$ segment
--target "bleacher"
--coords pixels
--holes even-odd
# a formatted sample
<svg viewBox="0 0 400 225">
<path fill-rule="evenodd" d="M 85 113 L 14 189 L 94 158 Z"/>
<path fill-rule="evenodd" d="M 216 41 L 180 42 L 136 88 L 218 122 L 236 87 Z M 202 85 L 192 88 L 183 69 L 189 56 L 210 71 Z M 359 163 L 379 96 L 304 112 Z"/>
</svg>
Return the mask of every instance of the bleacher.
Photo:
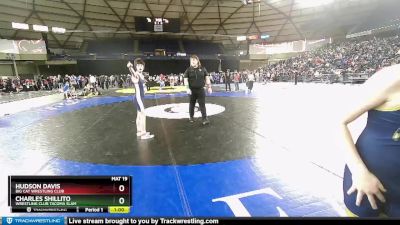
<svg viewBox="0 0 400 225">
<path fill-rule="evenodd" d="M 369 77 L 369 76 L 370 75 L 361 73 L 362 74 L 345 74 L 342 79 L 342 83 L 347 84 L 360 84 L 365 82 Z"/>
<path fill-rule="evenodd" d="M 132 52 L 135 50 L 133 48 L 134 44 L 133 40 L 129 39 L 111 39 L 109 40 L 101 40 L 89 41 L 88 44 L 87 52 L 90 53 L 110 54 L 115 53 L 127 53 Z"/>
<path fill-rule="evenodd" d="M 178 40 L 164 40 L 159 39 L 155 40 L 140 40 L 139 43 L 139 50 L 142 54 L 147 55 L 149 55 L 154 54 L 155 50 L 160 49 L 166 50 L 165 51 L 166 55 L 173 55 L 180 51 L 179 48 Z"/>
<path fill-rule="evenodd" d="M 187 54 L 209 55 L 221 54 L 223 54 L 220 44 L 216 43 L 204 42 L 198 41 L 184 40 L 183 42 L 184 48 Z"/>
</svg>

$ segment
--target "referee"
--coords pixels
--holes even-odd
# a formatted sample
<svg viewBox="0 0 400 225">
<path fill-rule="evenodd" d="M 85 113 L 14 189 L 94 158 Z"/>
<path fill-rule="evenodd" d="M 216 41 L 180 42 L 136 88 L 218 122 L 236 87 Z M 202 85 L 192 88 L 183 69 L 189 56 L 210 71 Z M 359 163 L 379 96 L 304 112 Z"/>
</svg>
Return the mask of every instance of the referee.
<svg viewBox="0 0 400 225">
<path fill-rule="evenodd" d="M 184 76 L 184 82 L 188 93 L 190 97 L 190 101 L 189 110 L 190 118 L 189 120 L 192 124 L 194 121 L 194 111 L 195 105 L 197 100 L 199 104 L 202 117 L 202 125 L 206 125 L 210 123 L 207 117 L 205 103 L 205 92 L 204 87 L 206 86 L 208 93 L 212 93 L 210 78 L 208 73 L 206 69 L 202 67 L 199 59 L 197 55 L 192 55 L 190 58 L 190 67 L 185 71 Z"/>
</svg>

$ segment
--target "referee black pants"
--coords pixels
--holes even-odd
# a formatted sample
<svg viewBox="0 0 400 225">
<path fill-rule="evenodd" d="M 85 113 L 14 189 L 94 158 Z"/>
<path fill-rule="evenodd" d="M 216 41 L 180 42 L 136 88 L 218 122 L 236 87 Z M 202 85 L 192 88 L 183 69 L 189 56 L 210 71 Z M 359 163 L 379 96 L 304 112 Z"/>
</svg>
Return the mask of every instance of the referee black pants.
<svg viewBox="0 0 400 225">
<path fill-rule="evenodd" d="M 231 84 L 230 80 L 226 80 L 225 83 L 225 87 L 227 92 L 228 90 L 228 88 L 230 92 L 231 90 Z"/>
<path fill-rule="evenodd" d="M 207 118 L 205 103 L 205 92 L 204 88 L 194 89 L 195 88 L 191 89 L 190 102 L 189 108 L 190 118 L 193 118 L 194 114 L 194 110 L 196 102 L 196 100 L 198 101 L 203 120 Z"/>
</svg>

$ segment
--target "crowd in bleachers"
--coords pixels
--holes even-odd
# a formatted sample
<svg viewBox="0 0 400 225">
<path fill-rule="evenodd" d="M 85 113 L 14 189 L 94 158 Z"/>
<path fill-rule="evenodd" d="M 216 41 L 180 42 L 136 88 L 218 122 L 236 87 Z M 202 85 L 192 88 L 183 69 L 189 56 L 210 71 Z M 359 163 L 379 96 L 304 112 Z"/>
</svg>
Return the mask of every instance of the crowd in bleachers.
<svg viewBox="0 0 400 225">
<path fill-rule="evenodd" d="M 38 79 L 22 79 L 14 77 L 6 77 L 0 78 L 0 92 L 5 92 L 9 93 L 12 92 L 29 91 L 50 90 L 57 88 L 57 84 L 56 77 L 52 76 L 50 76 L 45 78 L 41 77 Z"/>
<path fill-rule="evenodd" d="M 18 93 L 24 91 L 40 91 L 44 90 L 51 91 L 53 90 L 62 92 L 66 89 L 71 90 L 83 90 L 94 83 L 98 86 L 105 88 L 109 86 L 115 86 L 119 85 L 119 80 L 118 82 L 117 76 L 106 76 L 104 75 L 95 77 L 93 82 L 90 82 L 90 78 L 93 76 L 71 75 L 66 74 L 66 75 L 49 76 L 45 77 L 41 75 L 36 78 L 32 79 L 23 79 L 16 77 L 4 77 L 0 79 L 0 93 Z M 122 76 L 118 76 L 119 79 Z"/>
<path fill-rule="evenodd" d="M 339 76 L 353 74 L 366 74 L 370 75 L 381 68 L 389 65 L 400 63 L 400 40 L 399 36 L 392 37 L 380 38 L 375 37 L 369 40 L 359 41 L 361 40 L 346 41 L 338 43 L 333 43 L 313 51 L 305 52 L 295 57 L 267 66 L 263 68 L 275 80 L 279 80 L 292 79 L 296 76 L 303 80 L 311 80 L 325 75 L 332 74 Z"/>
<path fill-rule="evenodd" d="M 333 43 L 312 51 L 304 52 L 294 57 L 269 65 L 264 66 L 252 71 L 247 70 L 241 71 L 224 71 L 210 72 L 212 83 L 217 84 L 226 83 L 225 78 L 230 82 L 247 82 L 249 76 L 254 77 L 254 82 L 265 82 L 269 80 L 276 81 L 287 81 L 296 78 L 300 81 L 312 81 L 327 75 L 339 78 L 349 74 L 363 74 L 370 75 L 381 68 L 387 66 L 400 63 L 400 40 L 399 36 L 392 37 L 380 38 L 375 37 L 368 40 L 356 40 Z M 43 76 L 33 79 L 21 79 L 13 77 L 4 77 L 0 79 L 0 92 L 6 92 L 35 91 L 44 90 L 77 91 L 82 90 L 81 93 L 86 94 L 92 92 L 99 95 L 99 88 L 106 89 L 110 87 L 115 87 L 122 88 L 133 87 L 129 74 L 111 75 L 91 75 L 87 76 L 79 75 L 67 75 Z M 166 86 L 176 86 L 184 84 L 183 73 L 179 74 L 163 74 L 146 76 L 146 85 L 149 90 L 152 87 L 158 87 L 161 89 Z"/>
<path fill-rule="evenodd" d="M 91 74 L 87 76 L 70 74 L 72 75 L 65 74 L 65 75 L 50 76 L 46 77 L 42 75 L 35 79 L 22 79 L 14 77 L 4 77 L 0 79 L 0 93 L 16 93 L 28 91 L 37 91 L 46 90 L 50 91 L 54 90 L 64 93 L 66 98 L 81 96 L 85 96 L 91 94 L 97 95 L 101 94 L 101 90 L 112 88 L 133 88 L 134 86 L 130 78 L 130 74 L 94 75 Z M 149 76 L 148 74 L 145 75 L 146 85 L 148 90 L 152 87 L 158 87 L 162 89 L 167 86 L 176 86 L 183 85 L 184 80 L 183 77 L 183 73 L 179 74 L 170 74 L 166 75 L 162 74 Z"/>
</svg>

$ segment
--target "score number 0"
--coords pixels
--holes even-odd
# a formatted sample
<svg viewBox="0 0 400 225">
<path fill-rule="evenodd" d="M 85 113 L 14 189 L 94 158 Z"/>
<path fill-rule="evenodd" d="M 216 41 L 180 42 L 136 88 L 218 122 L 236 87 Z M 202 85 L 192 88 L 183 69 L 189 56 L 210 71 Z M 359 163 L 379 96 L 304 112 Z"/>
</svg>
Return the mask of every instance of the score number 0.
<svg viewBox="0 0 400 225">
<path fill-rule="evenodd" d="M 125 199 L 122 197 L 120 197 L 118 201 L 119 201 L 119 204 L 123 205 L 125 203 Z M 119 189 L 120 192 L 124 192 L 125 190 L 125 186 L 123 185 L 119 185 L 118 191 Z"/>
</svg>

